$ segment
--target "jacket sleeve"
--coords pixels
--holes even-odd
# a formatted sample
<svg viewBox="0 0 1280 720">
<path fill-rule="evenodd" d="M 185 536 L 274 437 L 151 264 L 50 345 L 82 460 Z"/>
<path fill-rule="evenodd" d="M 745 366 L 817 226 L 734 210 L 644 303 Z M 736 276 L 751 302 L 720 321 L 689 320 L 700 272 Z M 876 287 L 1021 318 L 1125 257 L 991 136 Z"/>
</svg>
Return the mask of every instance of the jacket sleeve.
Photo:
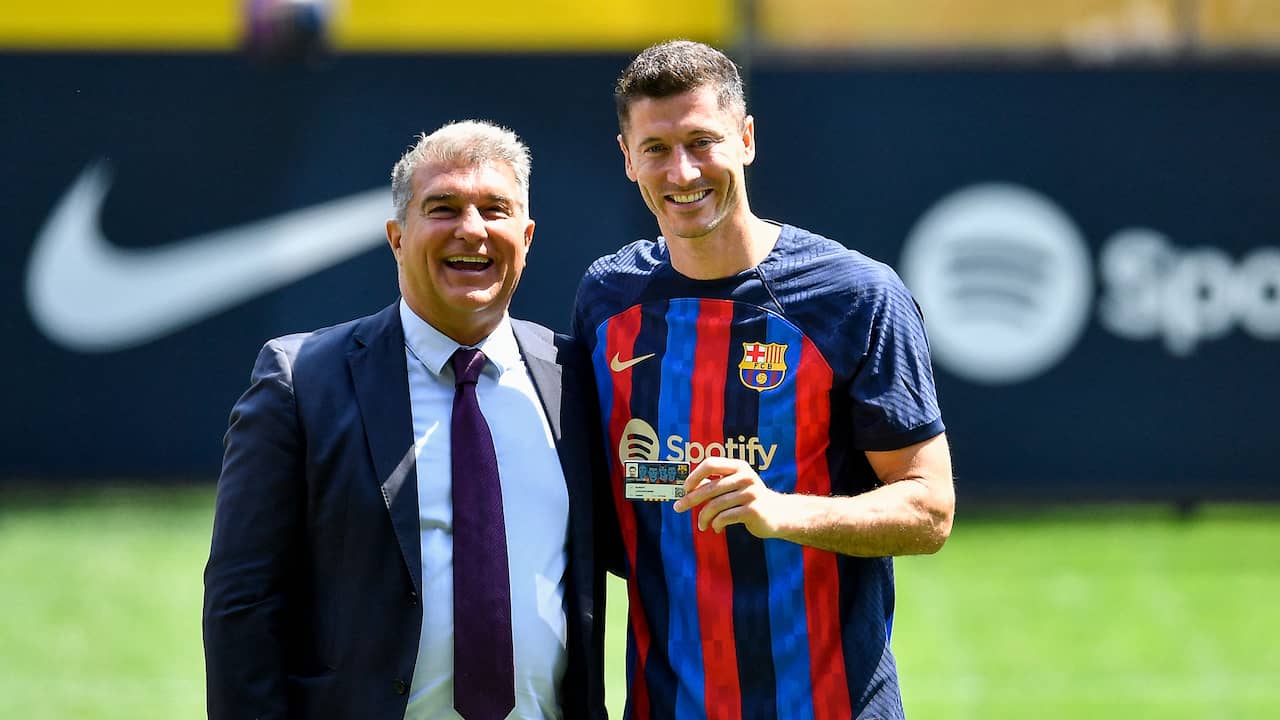
<svg viewBox="0 0 1280 720">
<path fill-rule="evenodd" d="M 284 718 L 287 714 L 286 618 L 289 611 L 290 569 L 298 567 L 297 555 L 302 533 L 305 495 L 303 442 L 294 399 L 291 359 L 280 340 L 273 340 L 262 348 L 252 374 L 250 387 L 233 407 L 224 443 L 225 453 L 217 490 L 210 556 L 204 574 L 205 587 L 203 617 L 208 717 L 212 720 L 236 718 Z"/>
</svg>

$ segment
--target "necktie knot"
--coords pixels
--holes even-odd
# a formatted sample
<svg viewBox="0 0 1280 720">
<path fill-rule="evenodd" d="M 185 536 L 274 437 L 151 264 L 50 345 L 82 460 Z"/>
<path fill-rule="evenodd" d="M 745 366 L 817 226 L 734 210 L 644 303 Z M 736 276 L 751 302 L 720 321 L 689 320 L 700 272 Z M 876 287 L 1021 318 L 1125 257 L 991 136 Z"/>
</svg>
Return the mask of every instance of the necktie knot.
<svg viewBox="0 0 1280 720">
<path fill-rule="evenodd" d="M 476 384 L 486 361 L 486 357 L 480 349 L 459 347 L 452 356 L 451 361 L 455 376 L 455 385 L 470 384 Z"/>
</svg>

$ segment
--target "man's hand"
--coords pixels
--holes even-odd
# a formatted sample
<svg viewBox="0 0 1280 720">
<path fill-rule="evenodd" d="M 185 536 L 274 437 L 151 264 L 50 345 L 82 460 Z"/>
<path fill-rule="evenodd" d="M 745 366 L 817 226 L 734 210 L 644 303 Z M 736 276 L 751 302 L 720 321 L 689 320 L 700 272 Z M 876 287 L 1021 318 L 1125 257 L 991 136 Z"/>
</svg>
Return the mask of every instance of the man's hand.
<svg viewBox="0 0 1280 720">
<path fill-rule="evenodd" d="M 701 506 L 697 517 L 699 530 L 714 529 L 718 534 L 731 524 L 742 524 L 755 536 L 761 538 L 777 537 L 783 532 L 795 504 L 795 497 L 774 491 L 768 488 L 755 470 L 746 461 L 711 455 L 696 466 L 684 482 L 685 496 L 674 503 L 674 510 L 681 512 Z"/>
<path fill-rule="evenodd" d="M 698 507 L 698 529 L 721 531 L 730 524 L 743 524 L 755 537 L 783 539 L 811 547 L 857 557 L 874 557 L 932 553 L 941 548 L 951 531 L 955 501 L 949 450 L 944 433 L 898 450 L 865 453 L 882 485 L 853 496 L 823 496 L 781 493 L 768 488 L 757 473 L 746 461 L 715 456 L 704 459 L 689 475 L 684 484 L 686 495 L 673 505 L 678 513 Z"/>
</svg>

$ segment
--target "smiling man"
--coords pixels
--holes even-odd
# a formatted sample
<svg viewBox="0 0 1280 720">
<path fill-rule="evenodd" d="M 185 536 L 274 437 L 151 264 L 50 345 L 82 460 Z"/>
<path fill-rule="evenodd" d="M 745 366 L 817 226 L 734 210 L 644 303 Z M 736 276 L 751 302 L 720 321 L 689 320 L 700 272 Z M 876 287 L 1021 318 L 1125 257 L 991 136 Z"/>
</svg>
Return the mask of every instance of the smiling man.
<svg viewBox="0 0 1280 720">
<path fill-rule="evenodd" d="M 590 396 L 571 381 L 590 372 L 572 368 L 574 346 L 545 328 L 508 317 L 508 305 L 522 275 L 535 228 L 529 213 L 530 152 L 511 131 L 486 123 L 467 120 L 422 137 L 396 164 L 391 178 L 395 216 L 385 227 L 397 265 L 401 300 L 376 314 L 333 327 L 270 340 L 259 354 L 249 388 L 233 408 L 218 487 L 211 553 L 205 573 L 204 631 L 209 718 L 451 718 L 595 718 L 604 714 L 597 604 L 602 593 L 593 553 L 591 477 L 598 473 L 598 431 Z"/>
<path fill-rule="evenodd" d="M 741 77 L 727 56 L 703 44 L 676 40 L 646 49 L 622 73 L 615 90 L 623 164 L 663 233 L 656 241 L 639 241 L 593 263 L 579 288 L 574 315 L 575 336 L 590 349 L 610 457 L 609 482 L 621 535 L 629 593 L 627 709 L 632 718 L 901 718 L 903 712 L 890 636 L 894 606 L 893 555 L 937 552 L 949 535 L 955 510 L 950 458 L 937 401 L 922 320 L 911 296 L 890 268 L 824 237 L 754 216 L 749 206 L 744 171 L 756 158 L 755 120 L 747 114 Z"/>
</svg>

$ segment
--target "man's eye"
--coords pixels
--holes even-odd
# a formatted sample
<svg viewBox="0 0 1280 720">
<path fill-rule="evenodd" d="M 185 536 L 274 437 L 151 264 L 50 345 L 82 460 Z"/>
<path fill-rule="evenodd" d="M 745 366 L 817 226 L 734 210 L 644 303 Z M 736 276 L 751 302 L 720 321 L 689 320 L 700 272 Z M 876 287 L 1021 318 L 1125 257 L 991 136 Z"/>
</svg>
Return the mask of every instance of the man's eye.
<svg viewBox="0 0 1280 720">
<path fill-rule="evenodd" d="M 448 206 L 434 206 L 426 209 L 425 214 L 430 217 L 453 217 L 457 212 L 452 208 Z"/>
<path fill-rule="evenodd" d="M 503 219 L 511 216 L 507 208 L 500 206 L 494 206 L 496 207 L 485 208 L 482 213 L 486 219 Z"/>
<path fill-rule="evenodd" d="M 646 146 L 643 150 L 644 153 L 649 155 L 660 154 L 666 150 L 666 145 L 655 144 L 655 145 Z"/>
<path fill-rule="evenodd" d="M 701 138 L 693 141 L 693 147 L 697 149 L 705 149 L 714 145 L 715 141 L 710 138 Z"/>
</svg>

